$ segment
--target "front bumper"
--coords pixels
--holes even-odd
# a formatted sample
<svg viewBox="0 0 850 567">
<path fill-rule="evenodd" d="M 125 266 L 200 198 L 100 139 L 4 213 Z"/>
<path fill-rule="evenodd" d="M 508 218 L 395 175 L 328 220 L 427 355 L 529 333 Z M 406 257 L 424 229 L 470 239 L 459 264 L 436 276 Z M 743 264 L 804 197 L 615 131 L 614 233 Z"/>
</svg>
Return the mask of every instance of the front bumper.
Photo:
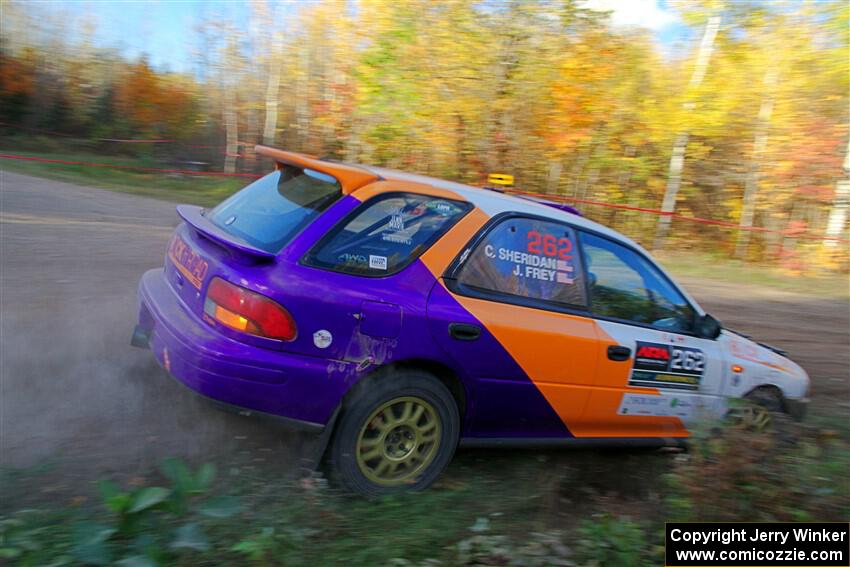
<svg viewBox="0 0 850 567">
<path fill-rule="evenodd" d="M 139 324 L 134 333 L 134 343 L 141 347 L 146 342 L 161 365 L 177 380 L 194 391 L 243 414 L 252 413 L 280 419 L 295 428 L 319 432 L 325 428 L 352 382 L 357 369 L 352 364 L 293 354 L 250 345 L 224 336 L 188 310 L 168 285 L 160 268 L 144 274 L 139 285 Z"/>
</svg>

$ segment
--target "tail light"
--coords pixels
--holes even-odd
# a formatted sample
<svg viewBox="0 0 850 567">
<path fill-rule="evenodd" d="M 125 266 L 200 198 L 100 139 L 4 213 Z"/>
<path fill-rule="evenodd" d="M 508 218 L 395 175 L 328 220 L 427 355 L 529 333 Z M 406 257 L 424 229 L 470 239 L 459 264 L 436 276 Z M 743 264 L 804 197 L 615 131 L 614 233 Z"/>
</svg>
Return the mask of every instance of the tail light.
<svg viewBox="0 0 850 567">
<path fill-rule="evenodd" d="M 296 325 L 289 312 L 279 304 L 267 297 L 230 283 L 215 276 L 208 286 L 204 307 L 205 314 L 222 324 L 238 331 L 257 336 L 285 341 L 293 341 L 297 333 Z"/>
</svg>

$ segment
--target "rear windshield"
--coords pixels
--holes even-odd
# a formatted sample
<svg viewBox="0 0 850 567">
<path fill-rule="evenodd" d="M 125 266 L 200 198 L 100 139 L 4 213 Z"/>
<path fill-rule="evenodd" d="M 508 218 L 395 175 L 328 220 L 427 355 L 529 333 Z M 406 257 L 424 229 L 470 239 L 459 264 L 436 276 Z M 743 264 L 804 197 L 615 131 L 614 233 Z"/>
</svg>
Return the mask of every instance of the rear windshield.
<svg viewBox="0 0 850 567">
<path fill-rule="evenodd" d="M 423 253 L 467 212 L 471 206 L 467 203 L 415 194 L 387 193 L 364 203 L 322 239 L 305 257 L 305 264 L 347 273 L 370 276 L 386 276 L 401 270 Z"/>
<path fill-rule="evenodd" d="M 207 217 L 217 226 L 259 248 L 275 254 L 315 218 L 341 197 L 341 187 L 334 177 L 311 170 L 292 167 L 286 167 L 267 175 L 246 187 L 208 212 Z"/>
</svg>

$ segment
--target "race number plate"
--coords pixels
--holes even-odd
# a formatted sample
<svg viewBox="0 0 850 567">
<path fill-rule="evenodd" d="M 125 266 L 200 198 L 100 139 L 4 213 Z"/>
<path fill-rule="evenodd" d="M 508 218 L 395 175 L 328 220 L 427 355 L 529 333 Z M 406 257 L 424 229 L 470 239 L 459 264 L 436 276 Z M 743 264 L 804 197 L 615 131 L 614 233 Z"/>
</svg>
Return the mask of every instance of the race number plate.
<svg viewBox="0 0 850 567">
<path fill-rule="evenodd" d="M 704 353 L 699 349 L 675 345 L 644 342 L 638 341 L 634 362 L 629 381 L 629 385 L 633 386 L 695 390 L 699 389 L 700 382 L 705 370 L 706 358 Z"/>
</svg>

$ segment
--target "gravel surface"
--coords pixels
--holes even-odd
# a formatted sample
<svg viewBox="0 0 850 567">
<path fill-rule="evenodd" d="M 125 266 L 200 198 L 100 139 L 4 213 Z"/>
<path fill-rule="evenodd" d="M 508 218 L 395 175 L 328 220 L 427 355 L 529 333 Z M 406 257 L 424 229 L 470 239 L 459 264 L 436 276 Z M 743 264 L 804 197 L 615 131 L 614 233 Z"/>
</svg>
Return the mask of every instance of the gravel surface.
<svg viewBox="0 0 850 567">
<path fill-rule="evenodd" d="M 242 462 L 262 463 L 278 459 L 291 471 L 299 458 L 311 456 L 312 437 L 281 430 L 270 424 L 219 411 L 167 376 L 158 366 L 150 352 L 129 347 L 129 338 L 136 321 L 136 285 L 143 272 L 163 264 L 165 246 L 178 219 L 172 203 L 0 171 L 0 338 L 0 466 L 24 467 L 47 463 L 81 479 L 144 472 L 167 456 L 177 455 L 196 461 L 238 456 Z"/>
</svg>

